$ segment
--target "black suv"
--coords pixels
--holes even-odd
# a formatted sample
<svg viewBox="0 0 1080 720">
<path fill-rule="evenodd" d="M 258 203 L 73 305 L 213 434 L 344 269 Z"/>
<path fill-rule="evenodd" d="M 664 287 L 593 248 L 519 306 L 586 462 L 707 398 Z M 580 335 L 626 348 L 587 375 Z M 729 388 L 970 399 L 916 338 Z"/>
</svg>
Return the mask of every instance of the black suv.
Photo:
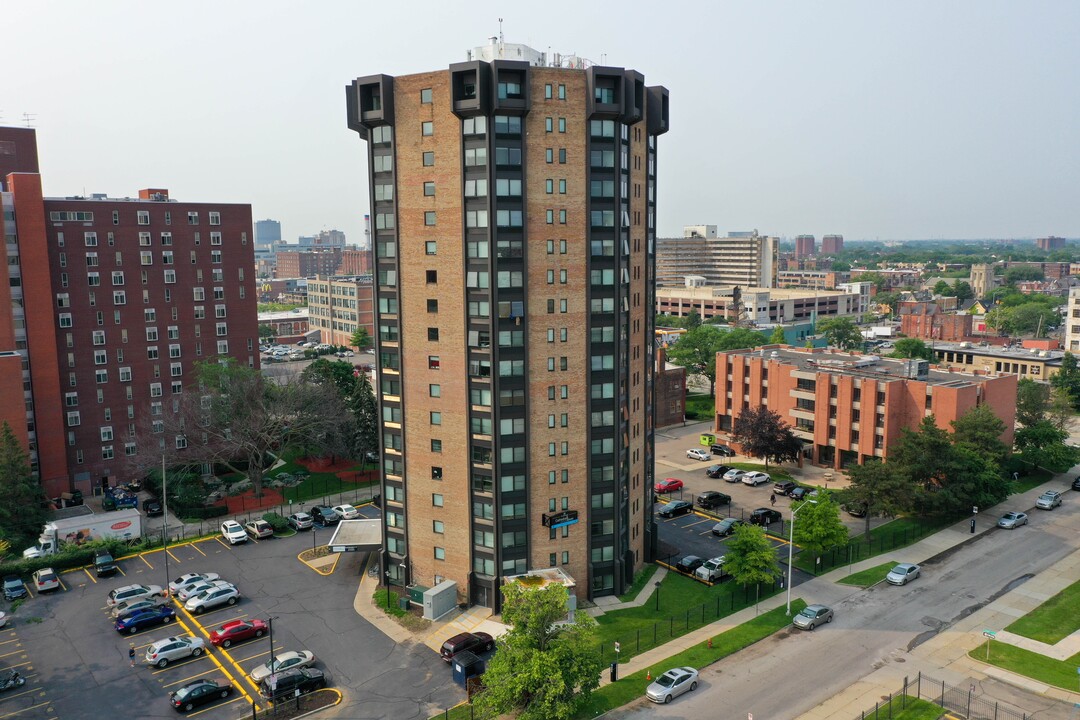
<svg viewBox="0 0 1080 720">
<path fill-rule="evenodd" d="M 773 492 L 780 495 L 787 495 L 798 486 L 794 481 L 786 480 L 788 481 L 781 481 L 774 483 Z"/>
<path fill-rule="evenodd" d="M 260 693 L 263 697 L 272 699 L 295 696 L 297 689 L 302 695 L 326 686 L 326 679 L 322 670 L 314 668 L 291 668 L 266 677 L 259 683 Z"/>
<path fill-rule="evenodd" d="M 337 524 L 341 518 L 339 514 L 331 507 L 327 506 L 313 506 L 309 511 L 315 524 L 324 527 Z"/>
<path fill-rule="evenodd" d="M 115 574 L 118 570 L 113 558 L 108 551 L 96 551 L 94 558 L 94 563 L 95 573 L 97 577 L 103 577 Z"/>
<path fill-rule="evenodd" d="M 162 516 L 164 512 L 162 504 L 157 498 L 151 497 L 144 501 L 143 505 L 143 509 L 147 516 L 148 517 Z"/>
<path fill-rule="evenodd" d="M 693 574 L 697 569 L 703 565 L 704 561 L 702 558 L 692 555 L 687 555 L 680 559 L 675 565 L 676 569 L 688 574 Z"/>
<path fill-rule="evenodd" d="M 734 450 L 728 446 L 723 444 L 712 444 L 709 449 L 713 455 L 718 455 L 724 457 L 734 457 L 736 454 Z"/>
<path fill-rule="evenodd" d="M 725 473 L 731 469 L 729 466 L 719 464 L 715 464 L 708 467 L 705 472 L 708 477 L 713 478 L 721 478 Z"/>
<path fill-rule="evenodd" d="M 3 577 L 3 592 L 5 600 L 14 600 L 26 597 L 28 593 L 24 583 L 18 575 L 8 575 Z"/>
<path fill-rule="evenodd" d="M 751 512 L 749 519 L 751 523 L 764 526 L 781 520 L 781 512 L 768 508 L 758 508 Z"/>
<path fill-rule="evenodd" d="M 696 503 L 700 508 L 711 509 L 730 504 L 731 500 L 730 496 L 717 491 L 709 490 L 699 494 L 696 499 Z"/>
</svg>

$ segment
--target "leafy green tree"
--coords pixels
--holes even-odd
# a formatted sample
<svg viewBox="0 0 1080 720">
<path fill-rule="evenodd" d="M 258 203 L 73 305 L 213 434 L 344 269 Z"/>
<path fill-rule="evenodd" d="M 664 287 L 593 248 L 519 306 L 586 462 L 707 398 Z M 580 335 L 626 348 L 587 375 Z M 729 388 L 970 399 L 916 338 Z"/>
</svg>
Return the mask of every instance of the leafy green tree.
<svg viewBox="0 0 1080 720">
<path fill-rule="evenodd" d="M 764 406 L 758 406 L 745 409 L 736 417 L 733 426 L 732 439 L 739 444 L 747 455 L 763 459 L 768 470 L 770 460 L 779 463 L 798 460 L 802 447 L 802 442 L 797 438 L 789 425 L 782 419 L 780 415 Z"/>
<path fill-rule="evenodd" d="M 333 388 L 343 400 L 347 400 L 355 388 L 356 380 L 354 373 L 354 367 L 350 363 L 338 361 L 331 361 L 324 358 L 318 358 L 310 363 L 301 373 L 301 379 L 310 384 L 324 384 Z"/>
<path fill-rule="evenodd" d="M 887 464 L 876 459 L 848 468 L 850 484 L 842 493 L 843 500 L 849 507 L 865 509 L 865 536 L 870 537 L 870 517 L 892 518 L 911 511 L 915 507 L 916 489 L 912 482 L 901 472 L 894 462 Z"/>
<path fill-rule="evenodd" d="M 663 327 L 672 328 L 683 328 L 685 325 L 685 318 L 667 314 L 657 314 L 654 319 L 654 323 L 657 328 Z"/>
<path fill-rule="evenodd" d="M 807 501 L 799 504 L 793 531 L 794 542 L 816 559 L 832 548 L 845 545 L 849 539 L 849 532 L 840 518 L 840 510 L 828 491 L 823 491 L 812 501 Z"/>
<path fill-rule="evenodd" d="M 1005 283 L 1009 285 L 1014 285 L 1018 282 L 1025 281 L 1039 281 L 1044 280 L 1045 276 L 1041 270 L 1032 266 L 1016 266 L 1005 270 L 1004 277 Z"/>
<path fill-rule="evenodd" d="M 684 326 L 687 330 L 691 330 L 702 325 L 702 320 L 700 315 L 696 309 L 692 309 L 686 317 Z"/>
<path fill-rule="evenodd" d="M 865 272 L 852 277 L 852 282 L 873 282 L 878 293 L 884 292 L 888 287 L 888 281 L 885 276 L 880 273 L 874 272 Z"/>
<path fill-rule="evenodd" d="M 768 344 L 786 344 L 787 342 L 783 327 L 778 324 L 773 330 L 768 340 Z"/>
<path fill-rule="evenodd" d="M 1076 419 L 1069 396 L 1062 388 L 1051 388 L 1049 402 L 1047 408 L 1046 417 L 1055 427 L 1069 434 Z"/>
<path fill-rule="evenodd" d="M 727 545 L 727 551 L 725 555 L 725 569 L 732 577 L 735 582 L 744 587 L 754 584 L 756 592 L 755 604 L 759 596 L 759 587 L 761 583 L 771 583 L 782 573 L 775 549 L 761 527 L 749 524 L 744 524 L 737 527 Z"/>
<path fill-rule="evenodd" d="M 930 510 L 947 514 L 960 514 L 968 512 L 972 506 L 989 507 L 1002 501 L 1008 497 L 1011 483 L 1006 479 L 997 463 L 964 444 L 955 445 L 944 463 L 943 473 L 924 495 L 925 503 Z"/>
<path fill-rule="evenodd" d="M 863 347 L 864 341 L 861 332 L 852 320 L 846 317 L 835 317 L 822 320 L 816 325 L 818 334 L 824 335 L 830 345 L 845 350 L 853 350 Z"/>
<path fill-rule="evenodd" d="M 685 333 L 668 351 L 668 361 L 687 368 L 688 372 L 706 377 L 710 383 L 710 395 L 715 393 L 716 352 L 754 345 L 733 344 L 740 342 L 741 333 L 732 338 L 727 336 L 740 331 L 752 333 L 757 339 L 756 344 L 761 345 L 764 338 L 758 333 L 742 329 L 733 330 L 727 333 L 710 324 L 703 324 Z"/>
<path fill-rule="evenodd" d="M 47 517 L 47 513 L 44 507 L 45 493 L 36 479 L 32 476 L 28 454 L 5 420 L 0 435 L 0 539 L 5 539 L 18 548 L 28 544 L 36 539 Z"/>
<path fill-rule="evenodd" d="M 258 335 L 261 341 L 262 340 L 272 341 L 276 335 L 274 329 L 268 325 L 259 325 L 258 330 Z"/>
<path fill-rule="evenodd" d="M 951 296 L 952 286 L 945 280 L 939 280 L 932 289 L 932 294 L 940 296 Z"/>
<path fill-rule="evenodd" d="M 1018 381 L 1016 405 L 1016 421 L 1024 426 L 1030 426 L 1045 419 L 1048 409 L 1051 387 L 1044 383 L 1027 378 L 1023 378 Z"/>
<path fill-rule="evenodd" d="M 933 415 L 924 418 L 917 429 L 902 428 L 900 438 L 890 453 L 889 464 L 894 466 L 908 479 L 909 483 L 921 489 L 926 489 L 938 482 L 944 473 L 945 462 L 952 448 L 948 432 L 937 426 Z"/>
<path fill-rule="evenodd" d="M 1008 457 L 1010 450 L 1000 439 L 1006 430 L 1006 424 L 995 414 L 988 404 L 982 404 L 971 409 L 950 423 L 953 429 L 951 440 L 954 446 L 966 446 L 977 454 L 994 462 L 1000 467 Z"/>
<path fill-rule="evenodd" d="M 567 615 L 567 590 L 561 585 L 552 584 L 539 588 L 526 587 L 519 582 L 503 585 L 503 618 L 512 628 L 498 640 L 499 650 L 489 662 L 484 678 L 484 688 L 474 699 L 474 708 L 479 718 L 491 718 L 510 713 L 522 720 L 571 720 L 587 702 L 598 685 L 603 663 L 598 648 L 595 620 L 583 612 L 576 612 L 574 623 L 555 625 Z"/>
<path fill-rule="evenodd" d="M 933 351 L 923 340 L 916 338 L 900 338 L 895 341 L 894 346 L 894 350 L 889 357 L 900 358 L 907 358 L 922 359 L 933 361 L 934 357 Z"/>
<path fill-rule="evenodd" d="M 350 343 L 352 346 L 362 350 L 372 345 L 372 339 L 370 334 L 365 327 L 358 325 L 350 339 Z"/>
<path fill-rule="evenodd" d="M 719 351 L 727 351 L 757 347 L 765 343 L 765 338 L 763 334 L 758 331 L 746 328 L 740 328 L 736 327 L 729 330 L 723 333 L 717 345 Z"/>
<path fill-rule="evenodd" d="M 1065 393 L 1074 408 L 1080 410 L 1080 367 L 1078 367 L 1077 358 L 1072 352 L 1066 351 L 1062 360 L 1062 365 L 1058 372 L 1050 378 L 1051 386 L 1060 390 Z"/>
<path fill-rule="evenodd" d="M 956 297 L 961 301 L 972 299 L 974 298 L 974 293 L 969 283 L 959 279 L 954 282 L 952 289 L 952 295 Z"/>
<path fill-rule="evenodd" d="M 355 387 L 347 403 L 348 409 L 354 420 L 355 434 L 353 440 L 353 456 L 367 462 L 367 453 L 377 451 L 379 447 L 378 436 L 378 414 L 377 403 L 373 389 L 366 373 L 358 372 L 355 381 Z"/>
<path fill-rule="evenodd" d="M 1080 450 L 1066 443 L 1069 433 L 1057 427 L 1049 420 L 1043 420 L 1017 430 L 1015 438 L 1015 446 L 1023 454 L 1023 459 L 1035 467 L 1041 466 L 1056 472 L 1064 472 L 1080 461 Z"/>
</svg>

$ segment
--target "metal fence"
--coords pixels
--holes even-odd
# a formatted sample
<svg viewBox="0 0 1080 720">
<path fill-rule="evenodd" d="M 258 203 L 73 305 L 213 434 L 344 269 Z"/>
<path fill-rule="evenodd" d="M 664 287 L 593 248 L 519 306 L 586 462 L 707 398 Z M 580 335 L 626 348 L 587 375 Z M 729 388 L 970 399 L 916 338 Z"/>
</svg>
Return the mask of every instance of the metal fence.
<svg viewBox="0 0 1080 720">
<path fill-rule="evenodd" d="M 974 683 L 967 688 L 952 686 L 924 675 L 920 672 L 914 679 L 905 677 L 902 689 L 876 704 L 874 708 L 862 712 L 858 720 L 889 720 L 906 708 L 910 703 L 911 698 L 921 699 L 962 716 L 968 720 L 1028 720 L 1029 716 L 1024 712 L 1008 707 L 1004 707 L 997 701 L 978 697 Z"/>
</svg>

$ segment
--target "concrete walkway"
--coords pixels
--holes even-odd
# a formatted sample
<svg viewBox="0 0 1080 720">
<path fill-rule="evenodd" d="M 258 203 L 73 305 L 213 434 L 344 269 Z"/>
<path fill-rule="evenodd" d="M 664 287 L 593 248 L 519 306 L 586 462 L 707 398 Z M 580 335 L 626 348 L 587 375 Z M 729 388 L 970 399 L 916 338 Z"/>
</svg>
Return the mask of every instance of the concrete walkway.
<svg viewBox="0 0 1080 720">
<path fill-rule="evenodd" d="M 668 572 L 667 568 L 659 566 L 649 582 L 642 588 L 633 600 L 622 602 L 615 596 L 606 596 L 598 597 L 595 602 L 595 607 L 586 608 L 585 612 L 594 617 L 601 615 L 607 612 L 626 608 L 643 606 L 649 600 L 656 588 L 656 583 L 661 582 L 666 576 Z"/>
</svg>

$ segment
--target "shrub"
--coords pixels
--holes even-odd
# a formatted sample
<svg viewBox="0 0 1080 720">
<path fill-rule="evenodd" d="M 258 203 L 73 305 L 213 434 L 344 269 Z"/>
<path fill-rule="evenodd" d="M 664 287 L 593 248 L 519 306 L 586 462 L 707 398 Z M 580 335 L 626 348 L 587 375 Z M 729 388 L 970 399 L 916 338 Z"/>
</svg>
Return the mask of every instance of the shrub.
<svg viewBox="0 0 1080 720">
<path fill-rule="evenodd" d="M 262 519 L 269 523 L 272 527 L 275 533 L 283 532 L 288 529 L 287 519 L 278 513 L 274 512 L 263 514 Z"/>
</svg>

